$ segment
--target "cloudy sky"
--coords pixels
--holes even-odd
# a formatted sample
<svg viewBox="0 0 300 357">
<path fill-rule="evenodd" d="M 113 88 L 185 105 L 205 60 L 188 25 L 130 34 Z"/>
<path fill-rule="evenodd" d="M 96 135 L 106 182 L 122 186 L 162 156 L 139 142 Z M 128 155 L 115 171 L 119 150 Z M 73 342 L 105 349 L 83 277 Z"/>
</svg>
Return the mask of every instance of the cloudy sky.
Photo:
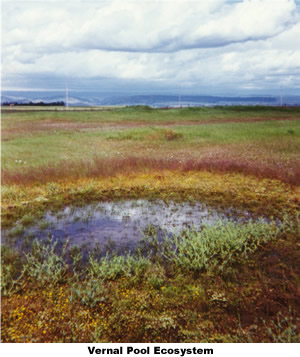
<svg viewBox="0 0 300 357">
<path fill-rule="evenodd" d="M 144 93 L 165 93 L 180 90 L 184 93 L 207 94 L 213 95 L 224 94 L 232 95 L 245 94 L 278 94 L 281 85 L 287 93 L 300 95 L 300 1 L 292 0 L 110 0 L 59 1 L 55 0 L 2 0 L 2 89 L 7 90 L 45 89 L 50 90 L 63 89 L 67 80 L 70 88 L 74 90 L 121 91 Z"/>
</svg>

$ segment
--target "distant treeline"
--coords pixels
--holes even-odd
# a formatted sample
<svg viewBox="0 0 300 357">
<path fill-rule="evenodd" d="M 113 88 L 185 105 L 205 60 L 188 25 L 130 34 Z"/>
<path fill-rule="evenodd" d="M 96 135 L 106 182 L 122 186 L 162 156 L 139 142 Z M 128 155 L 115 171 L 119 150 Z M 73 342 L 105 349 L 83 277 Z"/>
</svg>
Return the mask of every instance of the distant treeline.
<svg viewBox="0 0 300 357">
<path fill-rule="evenodd" d="M 64 101 L 50 102 L 45 103 L 45 102 L 42 101 L 40 102 L 35 103 L 31 102 L 27 103 L 9 102 L 4 102 L 3 101 L 2 106 L 12 106 L 10 105 L 17 106 L 65 106 L 65 105 Z"/>
</svg>

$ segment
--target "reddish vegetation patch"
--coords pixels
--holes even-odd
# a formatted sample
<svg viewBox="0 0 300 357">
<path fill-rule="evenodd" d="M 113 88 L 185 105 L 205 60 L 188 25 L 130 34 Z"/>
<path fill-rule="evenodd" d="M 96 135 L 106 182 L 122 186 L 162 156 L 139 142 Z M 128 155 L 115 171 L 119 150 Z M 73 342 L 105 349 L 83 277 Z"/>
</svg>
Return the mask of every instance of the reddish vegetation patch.
<svg viewBox="0 0 300 357">
<path fill-rule="evenodd" d="M 255 323 L 255 314 L 259 315 L 262 320 L 273 319 L 279 313 L 285 315 L 292 314 L 295 319 L 299 315 L 300 299 L 300 295 L 295 282 L 299 273 L 299 252 L 295 248 L 296 244 L 295 239 L 287 238 L 287 240 L 281 240 L 275 244 L 270 244 L 257 252 L 253 258 L 252 265 L 251 279 L 257 281 L 256 286 L 249 292 L 249 296 L 243 296 L 246 298 L 241 309 L 241 322 L 245 327 Z M 242 286 L 239 291 L 245 295 L 245 290 Z M 291 307 L 295 308 L 291 311 L 289 311 Z M 249 266 L 251 269 L 251 262 Z"/>
<path fill-rule="evenodd" d="M 6 128 L 2 130 L 2 141 L 6 141 L 15 136 L 16 135 L 26 134 L 30 134 L 38 132 L 48 132 L 52 130 L 79 130 L 95 128 L 99 127 L 99 123 L 86 123 L 88 124 L 82 123 L 71 122 L 53 121 L 44 121 L 46 122 L 19 124 L 15 127 Z"/>
<path fill-rule="evenodd" d="M 225 159 L 220 158 L 214 160 L 210 158 L 196 159 L 186 159 L 184 160 L 129 156 L 125 158 L 101 158 L 95 157 L 91 162 L 81 161 L 71 161 L 63 162 L 56 166 L 43 166 L 35 168 L 30 168 L 21 172 L 14 172 L 2 169 L 2 181 L 6 184 L 14 184 L 38 182 L 43 183 L 57 179 L 68 178 L 93 177 L 102 176 L 106 177 L 118 174 L 126 174 L 150 170 L 177 170 L 185 172 L 190 171 L 198 171 L 205 170 L 213 172 L 229 173 L 227 172 L 241 173 L 263 178 L 277 179 L 289 184 L 296 185 L 300 185 L 300 166 L 298 161 L 290 170 L 281 170 L 276 167 L 255 161 L 249 162 L 239 159 Z"/>
</svg>

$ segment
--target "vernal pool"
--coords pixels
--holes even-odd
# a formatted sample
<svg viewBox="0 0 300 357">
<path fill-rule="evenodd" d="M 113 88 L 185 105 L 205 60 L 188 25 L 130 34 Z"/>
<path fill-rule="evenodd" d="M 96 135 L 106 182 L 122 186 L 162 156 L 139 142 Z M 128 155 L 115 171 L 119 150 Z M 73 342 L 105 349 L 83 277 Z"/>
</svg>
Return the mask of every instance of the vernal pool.
<svg viewBox="0 0 300 357">
<path fill-rule="evenodd" d="M 101 202 L 82 207 L 67 207 L 59 212 L 48 211 L 42 220 L 31 227 L 27 227 L 17 235 L 13 230 L 3 232 L 3 242 L 15 242 L 19 245 L 30 239 L 36 238 L 41 240 L 48 237 L 63 244 L 68 239 L 71 246 L 76 245 L 87 251 L 96 248 L 105 251 L 112 249 L 120 253 L 131 251 L 135 249 L 149 227 L 155 228 L 160 235 L 172 235 L 188 229 L 200 230 L 203 225 L 210 225 L 219 220 L 247 220 L 249 216 L 248 212 L 237 212 L 229 208 L 225 210 L 209 207 L 205 203 L 197 202 L 193 203 L 189 202 L 165 202 L 161 200 L 150 201 L 146 200 L 127 200 L 123 201 Z"/>
</svg>

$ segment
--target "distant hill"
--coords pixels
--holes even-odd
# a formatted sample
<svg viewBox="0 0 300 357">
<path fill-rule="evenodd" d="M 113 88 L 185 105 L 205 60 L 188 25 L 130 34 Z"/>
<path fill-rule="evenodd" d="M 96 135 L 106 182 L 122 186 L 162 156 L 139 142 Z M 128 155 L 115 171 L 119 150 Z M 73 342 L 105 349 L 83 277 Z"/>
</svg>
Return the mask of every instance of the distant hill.
<svg viewBox="0 0 300 357">
<path fill-rule="evenodd" d="M 69 95 L 68 102 L 69 106 L 92 106 L 115 105 L 128 106 L 145 105 L 153 107 L 158 107 L 162 108 L 184 106 L 182 107 L 195 106 L 215 106 L 248 105 L 259 105 L 276 106 L 280 105 L 280 97 L 272 95 L 256 96 L 257 95 L 247 96 L 214 96 L 192 95 L 182 94 L 180 100 L 178 95 L 170 94 L 132 94 L 112 92 L 82 91 L 69 91 Z M 32 106 L 47 105 L 51 105 L 56 106 L 61 105 L 65 105 L 65 93 L 62 91 L 25 91 L 2 91 L 2 105 L 12 104 L 17 105 L 28 105 Z M 290 106 L 300 106 L 300 96 L 286 96 L 283 97 L 283 105 Z"/>
</svg>

